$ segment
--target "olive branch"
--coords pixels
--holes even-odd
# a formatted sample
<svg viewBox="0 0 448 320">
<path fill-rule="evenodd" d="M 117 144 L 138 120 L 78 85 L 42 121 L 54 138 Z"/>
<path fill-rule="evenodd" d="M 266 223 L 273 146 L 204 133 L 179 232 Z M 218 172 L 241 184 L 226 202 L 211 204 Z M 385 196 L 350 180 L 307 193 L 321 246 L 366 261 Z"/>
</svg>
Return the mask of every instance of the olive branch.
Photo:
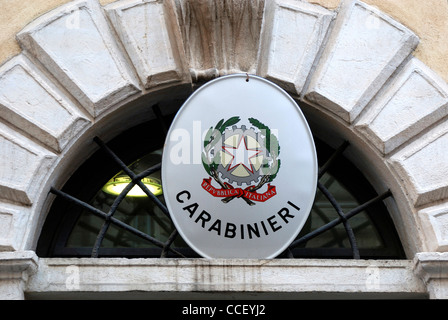
<svg viewBox="0 0 448 320">
<path fill-rule="evenodd" d="M 210 127 L 206 134 L 204 141 L 204 150 L 202 154 L 202 163 L 207 173 L 211 176 L 215 178 L 214 175 L 218 176 L 216 171 L 220 162 L 220 156 L 219 152 L 212 153 L 214 146 L 221 141 L 222 135 L 227 127 L 234 125 L 240 121 L 240 117 L 236 116 L 225 121 L 222 119 L 217 123 L 215 127 Z"/>
<path fill-rule="evenodd" d="M 253 118 L 248 118 L 249 122 L 260 130 L 261 135 L 265 137 L 265 146 L 268 151 L 270 155 L 270 160 L 265 158 L 261 168 L 262 178 L 257 189 L 261 188 L 263 184 L 273 181 L 276 177 L 280 168 L 281 161 L 278 157 L 280 153 L 280 146 L 277 137 L 272 133 L 270 128 L 262 123 L 258 120 Z"/>
</svg>

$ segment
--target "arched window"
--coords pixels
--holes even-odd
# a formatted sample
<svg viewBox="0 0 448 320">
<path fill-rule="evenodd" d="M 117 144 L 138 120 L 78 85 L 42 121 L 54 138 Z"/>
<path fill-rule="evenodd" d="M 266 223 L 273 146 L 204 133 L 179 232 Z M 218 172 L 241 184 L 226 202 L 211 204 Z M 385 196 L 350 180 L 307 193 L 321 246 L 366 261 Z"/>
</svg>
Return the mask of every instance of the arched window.
<svg viewBox="0 0 448 320">
<path fill-rule="evenodd" d="M 163 145 L 168 127 L 173 115 L 162 117 L 158 111 L 158 118 L 139 125 L 124 132 L 105 144 L 99 137 L 91 141 L 100 147 L 72 176 L 61 190 L 51 190 L 57 195 L 43 227 L 36 251 L 41 257 L 199 257 L 176 232 L 165 206 L 160 181 L 160 165 Z M 404 258 L 404 252 L 392 222 L 382 200 L 390 196 L 390 192 L 378 195 L 359 170 L 344 157 L 343 151 L 351 146 L 346 142 L 335 150 L 319 139 L 315 138 L 320 170 L 318 187 L 312 211 L 307 222 L 296 240 L 279 258 Z M 131 179 L 131 175 L 135 175 L 133 184 L 145 184 L 148 188 L 146 193 L 138 186 L 129 186 L 122 192 Z"/>
</svg>

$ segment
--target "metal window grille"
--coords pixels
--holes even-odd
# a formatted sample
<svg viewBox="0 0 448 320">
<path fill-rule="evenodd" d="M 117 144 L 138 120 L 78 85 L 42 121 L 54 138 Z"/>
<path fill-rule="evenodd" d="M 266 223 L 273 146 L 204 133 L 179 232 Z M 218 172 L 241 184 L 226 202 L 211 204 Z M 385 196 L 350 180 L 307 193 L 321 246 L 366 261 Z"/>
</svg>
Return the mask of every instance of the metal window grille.
<svg viewBox="0 0 448 320">
<path fill-rule="evenodd" d="M 50 192 L 83 208 L 104 220 L 103 224 L 99 231 L 95 242 L 91 252 L 91 257 L 98 257 L 99 249 L 108 230 L 111 224 L 115 225 L 128 231 L 141 238 L 162 249 L 160 257 L 166 257 L 169 252 L 179 257 L 184 257 L 186 256 L 171 246 L 178 235 L 177 230 L 174 230 L 165 242 L 159 240 L 115 218 L 114 215 L 120 204 L 124 199 L 129 191 L 137 184 L 163 213 L 170 219 L 170 215 L 166 206 L 155 196 L 150 191 L 141 180 L 152 173 L 161 169 L 160 163 L 138 174 L 134 173 L 100 138 L 95 137 L 94 140 L 110 157 L 132 180 L 122 192 L 117 196 L 108 212 L 104 212 L 96 208 L 91 205 L 55 188 L 51 188 Z M 327 188 L 323 184 L 318 181 L 317 187 L 328 200 L 337 213 L 338 217 L 324 225 L 294 241 L 284 253 L 279 256 L 290 258 L 294 258 L 292 250 L 297 247 L 342 223 L 347 234 L 351 248 L 352 256 L 355 259 L 360 259 L 360 254 L 355 235 L 351 226 L 349 220 L 360 213 L 367 208 L 392 196 L 390 189 L 353 209 L 348 212 L 344 212 L 335 198 Z M 318 178 L 320 179 L 350 144 L 345 141 L 333 154 L 319 170 Z M 153 108 L 160 121 L 160 113 L 157 108 Z M 164 127 L 166 134 L 166 124 Z"/>
</svg>

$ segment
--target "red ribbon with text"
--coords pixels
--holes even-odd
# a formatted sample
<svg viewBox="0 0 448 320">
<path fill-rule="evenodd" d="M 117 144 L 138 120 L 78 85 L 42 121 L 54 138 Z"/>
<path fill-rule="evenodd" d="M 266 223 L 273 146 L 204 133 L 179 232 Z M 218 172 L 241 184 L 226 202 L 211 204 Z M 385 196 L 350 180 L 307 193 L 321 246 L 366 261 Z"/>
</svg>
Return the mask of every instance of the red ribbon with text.
<svg viewBox="0 0 448 320">
<path fill-rule="evenodd" d="M 258 193 L 255 191 L 250 191 L 251 186 L 245 189 L 239 188 L 235 188 L 229 184 L 225 182 L 227 189 L 223 188 L 219 189 L 212 186 L 211 183 L 212 178 L 207 179 L 203 179 L 202 185 L 203 189 L 207 191 L 210 194 L 215 197 L 221 197 L 225 198 L 230 197 L 235 197 L 240 198 L 242 197 L 253 201 L 264 202 L 276 195 L 276 187 L 268 184 L 268 190 L 263 193 Z"/>
</svg>

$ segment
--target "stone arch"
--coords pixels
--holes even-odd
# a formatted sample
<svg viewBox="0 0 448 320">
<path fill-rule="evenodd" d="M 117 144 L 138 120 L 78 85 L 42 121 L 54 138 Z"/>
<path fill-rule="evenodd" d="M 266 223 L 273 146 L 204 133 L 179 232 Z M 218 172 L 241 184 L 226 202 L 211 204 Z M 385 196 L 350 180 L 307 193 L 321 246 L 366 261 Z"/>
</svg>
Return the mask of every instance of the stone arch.
<svg viewBox="0 0 448 320">
<path fill-rule="evenodd" d="M 94 151 L 86 144 L 96 134 L 112 135 L 123 128 L 119 123 L 125 121 L 127 126 L 137 123 L 135 115 L 151 116 L 146 107 L 167 97 L 188 95 L 194 87 L 217 76 L 238 72 L 256 74 L 278 83 L 303 105 L 321 135 L 331 138 L 330 132 L 335 131 L 353 144 L 351 158 L 366 174 L 377 188 L 390 188 L 395 198 L 388 205 L 409 257 L 424 251 L 446 251 L 448 247 L 448 183 L 445 177 L 448 172 L 448 156 L 444 149 L 448 142 L 448 89 L 447 84 L 411 54 L 420 40 L 413 32 L 378 10 L 357 0 L 344 0 L 336 12 L 297 0 L 251 1 L 121 0 L 103 7 L 95 0 L 75 0 L 36 19 L 16 36 L 24 51 L 0 67 L 0 148 L 2 152 L 0 174 L 0 251 L 33 250 L 51 198 L 48 193 L 51 186 L 61 186 L 78 163 L 76 159 Z"/>
</svg>

